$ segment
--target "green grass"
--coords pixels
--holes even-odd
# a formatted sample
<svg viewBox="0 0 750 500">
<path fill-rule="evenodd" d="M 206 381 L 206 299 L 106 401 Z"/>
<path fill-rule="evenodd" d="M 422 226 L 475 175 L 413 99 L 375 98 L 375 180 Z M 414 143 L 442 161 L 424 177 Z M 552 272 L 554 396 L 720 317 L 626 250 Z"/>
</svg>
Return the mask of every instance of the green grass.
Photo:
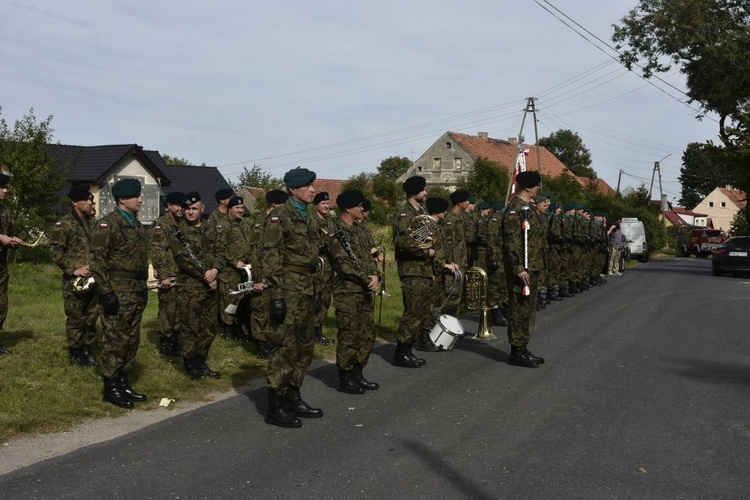
<svg viewBox="0 0 750 500">
<path fill-rule="evenodd" d="M 0 441 L 41 433 L 64 431 L 85 420 L 124 414 L 128 411 L 103 402 L 101 398 L 102 381 L 96 368 L 82 368 L 69 365 L 65 338 L 65 317 L 63 309 L 60 271 L 52 264 L 19 263 L 10 265 L 9 310 L 4 329 L 0 334 L 3 344 L 13 350 L 13 354 L 0 357 Z M 208 360 L 211 367 L 222 372 L 222 379 L 193 381 L 184 375 L 180 358 L 170 360 L 160 356 L 156 348 L 156 314 L 158 301 L 155 293 L 150 293 L 148 306 L 143 316 L 140 347 L 130 378 L 135 387 L 150 397 L 146 403 L 136 405 L 136 412 L 156 409 L 162 396 L 183 402 L 206 400 L 211 392 L 232 390 L 265 373 L 266 361 L 256 358 L 253 347 L 239 342 L 228 342 L 217 335 Z M 377 331 L 381 339 L 392 340 L 395 336 L 402 308 L 400 287 L 391 251 L 387 258 L 387 289 L 391 296 L 383 299 L 382 322 Z M 335 338 L 336 330 L 333 306 L 328 312 L 324 330 L 326 336 Z M 335 347 L 316 345 L 316 358 L 335 359 Z M 378 296 L 375 303 L 375 320 L 377 325 L 380 301 Z"/>
</svg>

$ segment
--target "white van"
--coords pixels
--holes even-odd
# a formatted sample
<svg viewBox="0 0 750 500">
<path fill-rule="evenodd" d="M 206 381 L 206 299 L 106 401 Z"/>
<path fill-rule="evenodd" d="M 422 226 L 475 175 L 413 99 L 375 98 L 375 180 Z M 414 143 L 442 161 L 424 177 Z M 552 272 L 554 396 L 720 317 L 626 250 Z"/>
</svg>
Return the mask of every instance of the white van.
<svg viewBox="0 0 750 500">
<path fill-rule="evenodd" d="M 636 218 L 621 218 L 620 227 L 623 235 L 627 238 L 628 249 L 631 257 L 636 258 L 642 262 L 648 262 L 649 255 L 644 224 Z"/>
</svg>

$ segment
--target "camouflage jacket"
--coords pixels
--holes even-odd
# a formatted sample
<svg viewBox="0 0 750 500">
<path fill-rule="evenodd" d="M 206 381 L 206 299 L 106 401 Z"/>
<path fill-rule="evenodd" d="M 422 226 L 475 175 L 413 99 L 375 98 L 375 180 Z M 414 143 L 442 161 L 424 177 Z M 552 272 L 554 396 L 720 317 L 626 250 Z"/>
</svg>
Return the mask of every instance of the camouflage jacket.
<svg viewBox="0 0 750 500">
<path fill-rule="evenodd" d="M 424 277 L 431 278 L 433 275 L 433 265 L 431 257 L 429 255 L 429 249 L 424 249 L 420 248 L 417 242 L 408 232 L 409 225 L 415 216 L 428 214 L 420 207 L 416 209 L 408 202 L 396 212 L 393 221 L 393 233 L 395 256 L 397 263 L 398 273 L 400 277 L 409 276 Z"/>
<path fill-rule="evenodd" d="M 488 265 L 492 268 L 496 268 L 502 265 L 503 253 L 503 246 L 502 221 L 503 213 L 492 213 L 488 218 L 486 225 L 487 229 L 488 253 Z"/>
<path fill-rule="evenodd" d="M 158 279 L 166 279 L 170 277 L 176 277 L 179 271 L 172 252 L 171 242 L 174 225 L 177 223 L 170 214 L 166 214 L 153 222 L 150 232 L 150 243 L 149 248 L 151 261 Z"/>
<path fill-rule="evenodd" d="M 532 272 L 546 270 L 546 254 L 545 250 L 546 238 L 546 227 L 537 215 L 536 210 L 517 195 L 507 206 L 504 213 L 502 224 L 505 263 L 509 271 L 516 275 L 526 270 Z M 526 220 L 530 227 L 528 234 L 528 269 L 525 268 L 525 247 L 524 230 L 522 224 Z"/>
<path fill-rule="evenodd" d="M 179 271 L 177 284 L 181 287 L 191 285 L 196 286 L 198 281 L 204 286 L 208 286 L 203 282 L 206 271 L 220 267 L 217 263 L 218 259 L 215 254 L 215 248 L 217 239 L 216 228 L 210 221 L 204 219 L 198 227 L 192 225 L 183 219 L 176 223 L 171 234 L 170 243 L 173 255 Z"/>
<path fill-rule="evenodd" d="M 72 277 L 75 270 L 83 267 L 89 264 L 91 259 L 91 243 L 96 221 L 91 217 L 78 218 L 76 211 L 72 210 L 54 224 L 49 239 L 51 260 L 61 269 L 66 279 Z"/>
<path fill-rule="evenodd" d="M 333 288 L 336 294 L 349 293 L 368 293 L 369 276 L 375 275 L 382 279 L 375 260 L 370 253 L 371 246 L 365 228 L 358 224 L 347 225 L 344 221 L 340 220 L 333 225 L 333 231 L 328 235 L 327 250 L 334 271 Z"/>
<path fill-rule="evenodd" d="M 226 220 L 222 220 L 215 226 L 216 234 L 215 250 L 216 260 L 214 265 L 219 271 L 219 279 L 223 282 L 234 282 L 240 277 L 244 282 L 244 272 L 242 276 L 236 266 L 241 260 L 246 265 L 251 264 L 250 232 L 251 228 L 243 218 L 235 220 L 228 216 Z"/>
<path fill-rule="evenodd" d="M 334 227 L 336 223 L 332 216 L 327 216 L 322 219 L 314 213 L 310 212 L 309 214 L 311 226 L 315 232 L 320 243 L 319 253 L 319 257 L 326 260 L 316 277 L 319 287 L 326 283 L 330 283 L 333 278 L 332 264 L 329 259 L 326 249 L 326 243 L 330 234 L 335 231 Z"/>
<path fill-rule="evenodd" d="M 313 295 L 315 274 L 319 266 L 320 240 L 309 220 L 310 214 L 305 219 L 289 201 L 276 208 L 266 217 L 261 265 L 264 281 L 270 289 L 272 299 L 283 298 L 283 290 L 288 290 L 307 295 Z"/>
<path fill-rule="evenodd" d="M 461 213 L 457 214 L 449 210 L 445 217 L 440 223 L 440 225 L 445 242 L 447 262 L 457 264 L 465 270 L 468 266 L 468 249 L 467 245 L 465 223 Z M 473 220 L 469 219 L 469 223 L 473 224 Z M 474 229 L 471 234 L 475 234 Z"/>
<path fill-rule="evenodd" d="M 10 212 L 0 203 L 0 233 L 10 237 L 16 236 L 13 222 Z M 0 246 L 0 268 L 5 268 L 7 265 L 8 247 Z"/>
<path fill-rule="evenodd" d="M 259 282 L 263 280 L 263 276 L 260 259 L 262 248 L 266 216 L 265 212 L 259 215 L 249 226 L 248 232 L 249 244 L 249 258 L 252 266 L 253 278 L 255 282 Z"/>
<path fill-rule="evenodd" d="M 119 280 L 126 276 L 130 281 L 128 287 L 131 291 L 145 291 L 148 274 L 147 234 L 146 230 L 139 220 L 135 219 L 132 226 L 118 208 L 103 217 L 95 224 L 95 228 L 92 238 L 92 254 L 89 266 L 103 296 L 114 291 L 112 277 Z M 115 272 L 119 276 L 109 276 Z"/>
</svg>

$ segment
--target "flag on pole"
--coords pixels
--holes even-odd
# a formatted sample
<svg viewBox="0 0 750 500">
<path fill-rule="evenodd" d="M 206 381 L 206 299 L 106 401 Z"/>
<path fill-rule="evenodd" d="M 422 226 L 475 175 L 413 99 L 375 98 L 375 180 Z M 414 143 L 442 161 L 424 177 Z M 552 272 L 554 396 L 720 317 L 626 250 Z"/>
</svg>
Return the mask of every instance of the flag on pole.
<svg viewBox="0 0 750 500">
<path fill-rule="evenodd" d="M 519 151 L 514 169 L 512 178 L 511 183 L 511 194 L 515 194 L 516 184 L 516 178 L 519 173 L 526 171 L 526 157 L 529 153 L 529 149 L 523 149 L 523 146 L 519 146 Z"/>
</svg>

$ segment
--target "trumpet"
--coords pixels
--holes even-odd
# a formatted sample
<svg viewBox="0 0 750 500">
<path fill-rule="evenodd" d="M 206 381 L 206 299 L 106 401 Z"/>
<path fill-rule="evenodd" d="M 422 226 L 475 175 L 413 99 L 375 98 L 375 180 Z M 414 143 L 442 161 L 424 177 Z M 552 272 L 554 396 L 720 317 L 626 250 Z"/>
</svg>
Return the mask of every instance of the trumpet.
<svg viewBox="0 0 750 500">
<path fill-rule="evenodd" d="M 45 234 L 43 230 L 38 236 L 36 240 L 32 243 L 29 243 L 22 241 L 19 243 L 20 245 L 32 248 L 38 246 Z"/>
</svg>

